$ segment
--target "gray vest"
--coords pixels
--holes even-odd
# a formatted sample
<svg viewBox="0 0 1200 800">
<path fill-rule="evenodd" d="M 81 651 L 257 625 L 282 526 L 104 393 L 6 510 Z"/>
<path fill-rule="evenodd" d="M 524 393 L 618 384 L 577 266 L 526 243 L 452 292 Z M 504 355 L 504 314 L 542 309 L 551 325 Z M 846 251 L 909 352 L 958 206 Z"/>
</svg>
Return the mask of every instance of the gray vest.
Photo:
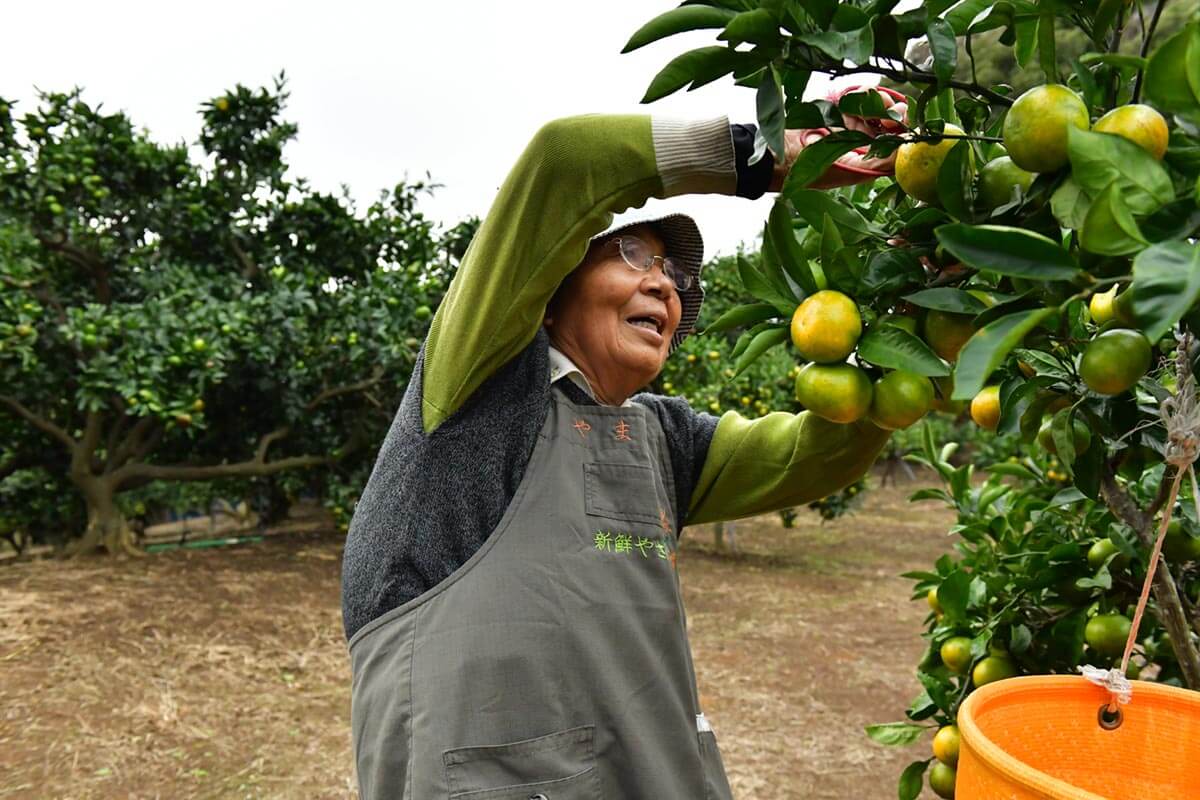
<svg viewBox="0 0 1200 800">
<path fill-rule="evenodd" d="M 516 495 L 486 543 L 452 575 L 427 592 L 363 626 L 350 641 L 353 746 L 362 800 L 593 800 L 623 798 L 666 800 L 727 800 L 732 797 L 714 736 L 700 710 L 676 567 L 675 494 L 665 437 L 655 415 L 647 408 L 573 405 L 556 387 L 548 414 Z"/>
</svg>

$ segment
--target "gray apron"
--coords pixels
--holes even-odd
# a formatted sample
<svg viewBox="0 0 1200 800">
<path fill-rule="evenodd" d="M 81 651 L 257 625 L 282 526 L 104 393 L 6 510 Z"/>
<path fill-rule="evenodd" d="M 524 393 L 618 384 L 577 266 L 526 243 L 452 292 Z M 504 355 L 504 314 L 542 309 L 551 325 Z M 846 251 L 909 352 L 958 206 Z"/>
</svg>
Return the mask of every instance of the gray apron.
<svg viewBox="0 0 1200 800">
<path fill-rule="evenodd" d="M 353 748 L 362 800 L 591 800 L 625 798 L 664 800 L 729 800 L 731 793 L 714 736 L 700 709 L 677 572 L 673 479 L 665 439 L 655 414 L 645 407 L 577 406 L 552 387 L 552 404 L 519 488 L 499 524 L 479 550 L 452 575 L 422 595 L 368 623 L 350 640 Z"/>
</svg>

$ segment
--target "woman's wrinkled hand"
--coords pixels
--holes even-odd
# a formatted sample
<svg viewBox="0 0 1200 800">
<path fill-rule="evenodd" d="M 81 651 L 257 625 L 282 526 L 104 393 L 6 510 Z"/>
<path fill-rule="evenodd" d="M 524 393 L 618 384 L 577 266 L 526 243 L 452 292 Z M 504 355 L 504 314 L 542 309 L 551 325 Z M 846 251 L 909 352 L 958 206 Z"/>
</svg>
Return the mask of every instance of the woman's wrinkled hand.
<svg viewBox="0 0 1200 800">
<path fill-rule="evenodd" d="M 866 155 L 870 146 L 862 146 L 843 155 L 816 181 L 810 184 L 810 188 L 826 189 L 872 181 L 879 177 L 892 175 L 894 171 L 895 152 L 884 158 L 871 158 Z M 835 104 L 846 94 L 873 89 L 879 93 L 886 108 L 893 109 L 900 119 L 865 118 L 851 115 L 844 115 L 845 129 L 859 131 L 873 137 L 883 134 L 898 134 L 906 131 L 907 107 L 905 96 L 889 88 L 853 86 L 832 93 L 826 98 Z M 785 158 L 783 163 L 776 162 L 768 191 L 780 191 L 789 171 L 803 149 L 839 129 L 816 128 L 812 129 L 790 129 L 785 132 Z"/>
</svg>

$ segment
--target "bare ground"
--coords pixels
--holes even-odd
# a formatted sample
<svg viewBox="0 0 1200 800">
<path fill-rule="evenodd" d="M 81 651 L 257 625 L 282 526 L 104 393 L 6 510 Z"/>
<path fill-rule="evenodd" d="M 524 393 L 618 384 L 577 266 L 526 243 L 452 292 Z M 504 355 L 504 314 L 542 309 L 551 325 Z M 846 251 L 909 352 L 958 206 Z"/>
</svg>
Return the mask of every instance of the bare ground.
<svg viewBox="0 0 1200 800">
<path fill-rule="evenodd" d="M 295 534 L 237 547 L 168 552 L 137 560 L 34 561 L 0 567 L 0 798 L 355 798 L 349 734 L 349 674 L 340 614 L 341 537 L 333 533 Z M 898 720 L 919 688 L 912 669 L 922 650 L 923 604 L 908 602 L 910 582 L 896 576 L 905 570 L 926 568 L 948 547 L 946 513 L 928 504 L 911 506 L 904 500 L 911 487 L 872 490 L 861 511 L 824 526 L 808 511 L 787 531 L 773 515 L 738 524 L 739 556 L 715 553 L 710 530 L 688 530 L 679 560 L 703 705 L 719 738 L 735 797 L 761 800 L 894 797 L 897 774 L 910 759 L 927 757 L 927 743 L 900 751 L 874 745 L 862 732 L 867 723 Z"/>
</svg>

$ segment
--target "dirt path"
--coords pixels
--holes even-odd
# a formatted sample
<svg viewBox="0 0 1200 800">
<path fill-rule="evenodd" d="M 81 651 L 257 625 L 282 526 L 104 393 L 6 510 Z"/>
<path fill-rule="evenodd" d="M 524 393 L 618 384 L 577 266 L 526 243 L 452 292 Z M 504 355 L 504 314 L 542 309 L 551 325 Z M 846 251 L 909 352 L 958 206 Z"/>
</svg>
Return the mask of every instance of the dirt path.
<svg viewBox="0 0 1200 800">
<path fill-rule="evenodd" d="M 349 741 L 349 677 L 340 617 L 340 536 L 309 533 L 233 548 L 165 553 L 138 561 L 33 562 L 0 568 L 0 798 L 350 798 L 355 796 Z M 908 487 L 873 491 L 857 514 L 823 527 L 806 511 L 794 530 L 783 530 L 774 516 L 739 524 L 737 558 L 714 554 L 707 529 L 687 532 L 680 562 L 703 703 L 719 738 L 737 798 L 892 798 L 899 769 L 925 749 L 896 751 L 876 746 L 861 733 L 866 723 L 898 719 L 918 688 L 912 669 L 922 647 L 918 634 L 925 608 L 907 601 L 909 583 L 897 573 L 927 566 L 948 547 L 946 514 L 930 505 L 908 506 Z"/>
</svg>

